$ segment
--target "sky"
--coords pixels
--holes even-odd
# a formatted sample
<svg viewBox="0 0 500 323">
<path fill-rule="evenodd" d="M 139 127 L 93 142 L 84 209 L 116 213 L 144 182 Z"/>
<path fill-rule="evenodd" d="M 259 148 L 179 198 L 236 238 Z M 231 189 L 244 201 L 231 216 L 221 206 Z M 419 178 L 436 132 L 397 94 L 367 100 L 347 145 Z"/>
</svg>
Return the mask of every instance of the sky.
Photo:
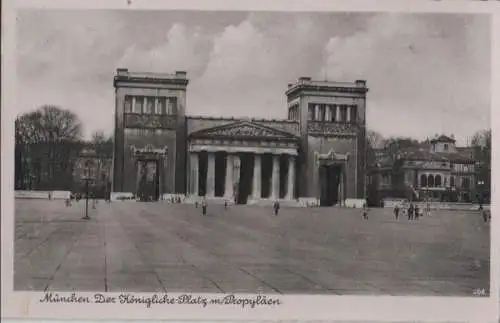
<svg viewBox="0 0 500 323">
<path fill-rule="evenodd" d="M 367 127 L 386 136 L 410 136 L 421 140 L 438 134 L 454 135 L 459 145 L 464 145 L 474 132 L 490 127 L 490 22 L 487 16 L 477 15 L 387 13 L 295 13 L 179 11 L 61 10 L 26 10 L 19 13 L 17 19 L 17 49 L 18 114 L 25 113 L 47 104 L 56 105 L 75 112 L 83 122 L 85 136 L 89 137 L 94 130 L 111 134 L 114 126 L 114 91 L 112 81 L 118 67 L 136 71 L 169 73 L 179 70 L 187 71 L 190 81 L 187 91 L 187 115 L 270 118 L 283 119 L 287 117 L 285 90 L 288 84 L 305 75 L 319 80 L 342 81 L 366 80 L 369 88 L 367 100 Z"/>
</svg>

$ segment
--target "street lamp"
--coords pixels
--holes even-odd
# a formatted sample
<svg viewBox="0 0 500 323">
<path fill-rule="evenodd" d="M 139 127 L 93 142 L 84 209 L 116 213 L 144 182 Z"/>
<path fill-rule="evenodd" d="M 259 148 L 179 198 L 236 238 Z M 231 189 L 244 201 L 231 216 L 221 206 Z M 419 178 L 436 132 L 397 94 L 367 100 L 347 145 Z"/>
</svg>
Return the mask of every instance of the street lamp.
<svg viewBox="0 0 500 323">
<path fill-rule="evenodd" d="M 89 170 L 88 165 L 86 162 L 85 174 L 82 179 L 83 180 L 85 181 L 86 202 L 85 205 L 85 216 L 81 219 L 84 219 L 89 220 L 90 218 L 88 214 L 88 210 L 89 194 L 89 181 L 91 180 L 90 175 L 90 168 Z"/>
<path fill-rule="evenodd" d="M 90 164 L 92 160 L 93 157 L 95 157 L 95 153 L 91 150 L 84 149 L 81 154 L 81 157 L 85 160 L 84 164 L 85 166 L 84 171 L 84 175 L 82 179 L 85 183 L 85 195 L 86 193 L 85 200 L 86 198 L 85 207 L 85 216 L 81 219 L 89 220 L 90 216 L 88 215 L 89 193 L 89 182 L 92 181 L 91 173 L 90 168 Z"/>
</svg>

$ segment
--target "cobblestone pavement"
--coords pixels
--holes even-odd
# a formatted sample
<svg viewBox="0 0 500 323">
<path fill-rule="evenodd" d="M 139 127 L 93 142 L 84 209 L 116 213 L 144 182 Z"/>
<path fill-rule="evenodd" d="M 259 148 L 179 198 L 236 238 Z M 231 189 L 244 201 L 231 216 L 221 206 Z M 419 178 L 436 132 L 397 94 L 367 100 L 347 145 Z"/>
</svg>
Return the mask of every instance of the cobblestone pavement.
<svg viewBox="0 0 500 323">
<path fill-rule="evenodd" d="M 271 208 L 251 206 L 233 206 L 225 210 L 223 206 L 210 204 L 207 217 L 200 217 L 200 210 L 191 205 L 152 203 L 115 202 L 111 204 L 99 203 L 96 210 L 90 209 L 91 220 L 82 220 L 84 201 L 67 208 L 62 201 L 16 200 L 14 283 L 15 290 L 53 291 L 124 291 L 147 292 L 161 291 L 178 292 L 256 292 L 290 294 L 409 295 L 470 296 L 479 289 L 489 290 L 489 224 L 484 223 L 477 212 L 440 211 L 412 223 L 406 219 L 394 220 L 391 210 L 371 209 L 369 220 L 362 220 L 360 210 L 323 208 L 282 208 L 279 217 L 273 217 Z"/>
</svg>

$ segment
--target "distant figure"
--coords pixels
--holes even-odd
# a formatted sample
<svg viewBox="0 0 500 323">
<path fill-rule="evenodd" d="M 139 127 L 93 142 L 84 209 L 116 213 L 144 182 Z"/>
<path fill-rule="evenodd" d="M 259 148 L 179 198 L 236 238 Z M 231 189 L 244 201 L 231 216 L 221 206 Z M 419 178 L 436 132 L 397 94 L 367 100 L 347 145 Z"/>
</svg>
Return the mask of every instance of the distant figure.
<svg viewBox="0 0 500 323">
<path fill-rule="evenodd" d="M 65 201 L 66 207 L 71 207 L 71 198 L 67 198 Z"/>
<path fill-rule="evenodd" d="M 426 214 L 427 216 L 431 216 L 430 207 L 430 202 L 427 202 L 426 205 Z"/>
<path fill-rule="evenodd" d="M 280 208 L 280 205 L 278 200 L 277 199 L 274 203 L 273 207 L 274 211 L 274 215 L 277 216 Z"/>
<path fill-rule="evenodd" d="M 396 204 L 394 208 L 394 213 L 396 221 L 397 220 L 399 216 L 400 209 L 398 204 Z"/>
<path fill-rule="evenodd" d="M 228 204 L 227 200 L 224 200 L 224 208 L 227 209 Z"/>
<path fill-rule="evenodd" d="M 363 206 L 363 219 L 368 220 L 368 208 L 366 203 L 364 203 Z"/>
<path fill-rule="evenodd" d="M 414 212 L 416 221 L 417 220 L 418 220 L 420 215 L 419 211 L 420 212 L 418 205 L 415 205 Z"/>
<path fill-rule="evenodd" d="M 413 220 L 414 214 L 414 206 L 412 202 L 411 201 L 408 209 L 408 220 Z"/>
<path fill-rule="evenodd" d="M 206 216 L 207 212 L 207 201 L 205 196 L 202 201 L 202 205 L 201 203 L 202 209 L 202 216 Z"/>
<path fill-rule="evenodd" d="M 198 201 L 195 201 L 195 208 L 198 208 L 198 203 L 199 205 Z"/>
<path fill-rule="evenodd" d="M 487 211 L 483 209 L 481 212 L 482 214 L 483 219 L 485 223 L 488 222 L 488 216 Z"/>
<path fill-rule="evenodd" d="M 52 200 L 52 192 L 49 192 L 48 195 L 48 199 L 51 200 Z"/>
</svg>

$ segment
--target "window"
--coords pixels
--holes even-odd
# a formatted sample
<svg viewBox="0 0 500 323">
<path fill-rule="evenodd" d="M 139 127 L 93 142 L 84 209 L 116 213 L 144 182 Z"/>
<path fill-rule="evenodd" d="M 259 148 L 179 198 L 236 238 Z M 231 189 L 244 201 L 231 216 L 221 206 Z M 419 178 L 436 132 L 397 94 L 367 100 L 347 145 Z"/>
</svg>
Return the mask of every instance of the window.
<svg viewBox="0 0 500 323">
<path fill-rule="evenodd" d="M 357 107 L 356 105 L 352 105 L 350 108 L 350 121 L 354 123 L 357 122 Z"/>
<path fill-rule="evenodd" d="M 127 95 L 128 96 L 125 96 L 124 108 L 124 112 L 127 113 L 131 113 L 132 111 L 132 97 Z"/>
<path fill-rule="evenodd" d="M 154 112 L 155 102 L 155 98 L 153 97 L 147 97 L 146 100 L 146 106 L 145 113 L 148 114 L 153 114 Z"/>
<path fill-rule="evenodd" d="M 309 103 L 308 110 L 308 120 L 314 120 L 314 105 L 310 104 Z"/>
<path fill-rule="evenodd" d="M 428 175 L 427 181 L 428 183 L 428 187 L 434 187 L 434 176 L 432 175 Z"/>
<path fill-rule="evenodd" d="M 448 151 L 448 147 L 449 149 L 448 145 L 449 144 L 444 144 L 444 151 Z"/>
<path fill-rule="evenodd" d="M 455 187 L 455 179 L 452 175 L 452 177 L 450 177 L 450 185 L 451 187 Z"/>
<path fill-rule="evenodd" d="M 343 105 L 341 105 L 340 108 L 340 119 L 339 121 L 343 122 L 347 122 L 347 106 Z"/>
<path fill-rule="evenodd" d="M 322 121 L 326 121 L 326 105 L 322 104 L 319 107 L 319 120 Z"/>
<path fill-rule="evenodd" d="M 166 98 L 164 97 L 159 97 L 158 100 L 158 113 L 161 115 L 165 115 L 167 114 L 166 107 Z"/>
<path fill-rule="evenodd" d="M 440 187 L 442 183 L 441 182 L 442 180 L 440 175 L 436 175 L 435 180 L 435 185 L 436 187 Z"/>
<path fill-rule="evenodd" d="M 422 187 L 426 187 L 427 185 L 427 176 L 424 174 L 423 173 L 420 177 L 420 186 Z"/>
<path fill-rule="evenodd" d="M 135 113 L 143 113 L 144 97 L 142 96 L 137 96 L 135 99 Z"/>
<path fill-rule="evenodd" d="M 327 108 L 330 112 L 329 117 L 330 115 L 330 120 L 328 121 L 335 122 L 336 120 L 336 109 L 335 105 L 328 105 Z"/>
<path fill-rule="evenodd" d="M 177 102 L 176 98 L 167 98 L 167 113 L 170 115 L 176 115 L 177 113 Z"/>
</svg>

